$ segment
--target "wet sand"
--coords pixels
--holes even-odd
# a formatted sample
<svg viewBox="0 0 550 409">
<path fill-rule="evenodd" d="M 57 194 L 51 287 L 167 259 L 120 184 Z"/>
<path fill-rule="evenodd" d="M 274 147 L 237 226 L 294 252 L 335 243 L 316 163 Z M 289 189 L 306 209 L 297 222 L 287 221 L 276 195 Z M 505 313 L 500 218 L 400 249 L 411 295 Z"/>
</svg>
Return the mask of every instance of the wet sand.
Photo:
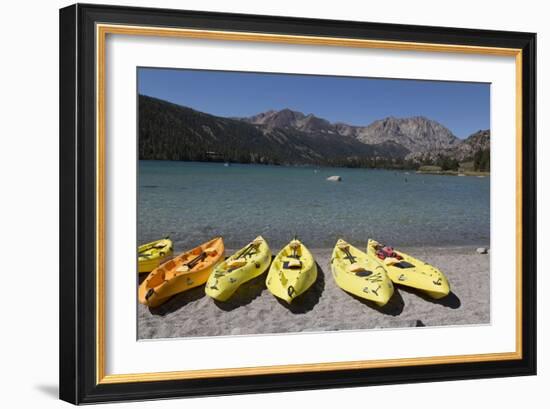
<svg viewBox="0 0 550 409">
<path fill-rule="evenodd" d="M 138 339 L 280 333 L 314 331 L 326 331 L 427 326 L 488 324 L 490 320 L 490 283 L 489 254 L 477 255 L 475 246 L 463 247 L 425 248 L 403 248 L 402 250 L 439 268 L 447 277 L 451 286 L 451 293 L 442 300 L 433 300 L 418 291 L 397 285 L 393 297 L 385 307 L 378 307 L 372 303 L 349 294 L 339 288 L 333 280 L 329 264 L 332 249 L 310 249 L 318 264 L 318 277 L 316 283 L 306 292 L 289 305 L 273 296 L 265 286 L 265 273 L 241 286 L 231 299 L 224 303 L 216 301 L 205 295 L 203 285 L 175 296 L 154 310 L 138 303 Z M 147 274 L 141 274 L 141 282 Z"/>
</svg>

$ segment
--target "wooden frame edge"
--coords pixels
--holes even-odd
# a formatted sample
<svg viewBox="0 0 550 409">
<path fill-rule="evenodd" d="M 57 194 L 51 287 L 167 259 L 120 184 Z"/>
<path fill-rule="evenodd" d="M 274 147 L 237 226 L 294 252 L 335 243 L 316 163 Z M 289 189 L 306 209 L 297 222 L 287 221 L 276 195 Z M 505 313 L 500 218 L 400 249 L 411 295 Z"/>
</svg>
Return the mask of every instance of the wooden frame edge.
<svg viewBox="0 0 550 409">
<path fill-rule="evenodd" d="M 96 253 L 97 260 L 96 285 L 96 332 L 97 336 L 96 347 L 96 383 L 99 384 L 105 377 L 105 300 L 104 296 L 105 286 L 105 261 L 104 257 L 105 239 L 105 160 L 105 34 L 100 30 L 96 28 L 96 132 L 96 194 L 97 230 Z"/>
<path fill-rule="evenodd" d="M 96 28 L 96 53 L 97 153 L 96 185 L 97 195 L 97 254 L 96 329 L 97 333 L 96 352 L 96 384 L 104 384 L 210 378 L 222 376 L 249 376 L 253 375 L 332 371 L 336 370 L 377 368 L 454 363 L 501 361 L 508 360 L 521 360 L 523 356 L 522 321 L 522 163 L 522 50 L 514 48 L 490 47 L 429 43 L 420 43 L 311 36 L 251 33 L 228 31 L 168 28 L 97 23 Z M 105 42 L 107 34 L 154 36 L 234 41 L 242 41 L 310 45 L 384 49 L 397 50 L 462 53 L 511 56 L 515 56 L 516 72 L 516 325 L 516 351 L 504 353 L 380 360 L 269 366 L 258 367 L 129 374 L 105 375 L 105 340 L 104 259 L 103 255 L 104 243 L 104 197 L 105 169 L 104 156 L 105 143 L 105 103 L 104 99 L 105 85 Z"/>
<path fill-rule="evenodd" d="M 523 222 L 522 218 L 523 212 L 523 170 L 522 166 L 523 148 L 523 74 L 523 51 L 520 50 L 515 56 L 516 80 L 515 91 L 516 89 L 516 104 L 515 109 L 516 121 L 516 351 L 519 355 L 519 359 L 523 359 L 523 341 L 522 337 L 523 317 L 523 305 L 522 301 L 523 295 L 523 253 L 522 249 L 523 243 Z"/>
<path fill-rule="evenodd" d="M 225 31 L 204 29 L 153 27 L 132 25 L 97 23 L 98 35 L 104 38 L 104 34 L 110 34 L 144 36 L 153 36 L 179 38 L 233 41 L 306 45 L 329 46 L 357 48 L 383 49 L 387 50 L 439 52 L 476 54 L 506 56 L 516 56 L 522 49 L 510 48 L 449 44 L 378 40 L 374 40 L 320 36 L 313 36 L 257 33 L 253 32 Z"/>
<path fill-rule="evenodd" d="M 420 358 L 407 358 L 361 361 L 350 361 L 315 364 L 305 364 L 236 368 L 163 372 L 106 375 L 101 379 L 100 384 L 112 384 L 134 382 L 146 382 L 170 380 L 199 379 L 205 379 L 215 377 L 242 376 L 249 376 L 275 374 L 288 374 L 302 372 L 319 372 L 343 370 L 385 368 L 411 366 L 422 366 L 455 363 L 484 362 L 521 359 L 521 353 L 503 353 L 447 356 Z"/>
</svg>

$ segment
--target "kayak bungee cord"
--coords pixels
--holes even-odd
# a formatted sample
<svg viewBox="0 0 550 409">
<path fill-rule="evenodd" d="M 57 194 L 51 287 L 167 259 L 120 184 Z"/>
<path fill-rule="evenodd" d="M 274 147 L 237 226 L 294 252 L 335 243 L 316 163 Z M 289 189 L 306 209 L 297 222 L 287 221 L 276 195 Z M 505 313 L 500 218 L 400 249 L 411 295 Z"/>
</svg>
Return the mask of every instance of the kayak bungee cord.
<svg viewBox="0 0 550 409">
<path fill-rule="evenodd" d="M 244 257 L 245 261 L 247 256 L 252 256 L 257 253 L 259 247 L 261 243 L 259 242 L 252 242 L 244 248 L 238 253 L 231 257 L 234 261 Z M 214 273 L 214 278 L 220 278 L 241 268 L 245 266 L 243 265 L 233 268 L 229 267 L 226 271 Z M 252 254 L 253 249 L 256 251 Z M 214 287 L 210 287 L 215 289 L 215 284 Z"/>
<path fill-rule="evenodd" d="M 182 264 L 182 267 L 187 266 L 190 270 L 196 266 L 199 262 L 204 260 L 206 258 L 207 254 L 206 252 L 202 251 L 201 252 L 201 253 L 186 264 Z"/>
<path fill-rule="evenodd" d="M 234 257 L 234 259 L 238 259 L 246 255 L 246 254 L 250 249 L 253 245 L 255 243 L 250 243 L 250 244 L 243 249 L 242 249 L 240 253 Z"/>
<path fill-rule="evenodd" d="M 352 264 L 355 262 L 356 257 L 353 256 L 349 250 L 349 248 L 347 247 L 341 249 L 346 255 L 345 259 L 346 259 L 351 262 L 349 263 Z"/>
<path fill-rule="evenodd" d="M 260 243 L 258 243 L 252 242 L 242 250 L 240 254 L 237 255 L 233 258 L 236 260 L 243 257 L 246 259 L 246 256 L 251 256 L 250 251 L 255 250 L 257 250 L 257 247 L 259 247 Z"/>
<path fill-rule="evenodd" d="M 238 257 L 236 258 L 244 258 L 246 261 L 246 257 L 250 257 L 255 254 L 257 253 L 255 252 L 253 253 L 252 251 L 257 251 L 258 246 L 259 248 L 260 243 L 252 243 L 246 251 Z"/>
</svg>

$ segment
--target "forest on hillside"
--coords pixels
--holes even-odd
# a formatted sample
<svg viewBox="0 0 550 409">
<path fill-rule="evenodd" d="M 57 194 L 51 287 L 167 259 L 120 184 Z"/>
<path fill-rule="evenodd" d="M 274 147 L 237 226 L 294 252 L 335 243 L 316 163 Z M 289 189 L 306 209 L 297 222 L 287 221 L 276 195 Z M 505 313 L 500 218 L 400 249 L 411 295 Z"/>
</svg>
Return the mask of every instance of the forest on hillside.
<svg viewBox="0 0 550 409">
<path fill-rule="evenodd" d="M 365 144 L 351 137 L 316 132 L 308 133 L 296 129 L 282 128 L 266 128 L 236 119 L 218 117 L 154 98 L 139 95 L 139 160 L 152 160 L 203 161 L 283 165 L 302 165 L 398 169 L 414 170 L 426 165 L 435 166 L 447 171 L 457 171 L 461 166 L 461 162 L 472 162 L 474 171 L 490 171 L 490 155 L 488 149 L 476 151 L 472 157 L 459 161 L 451 153 L 429 154 L 407 160 L 408 150 L 395 143 L 385 143 L 374 145 Z"/>
</svg>

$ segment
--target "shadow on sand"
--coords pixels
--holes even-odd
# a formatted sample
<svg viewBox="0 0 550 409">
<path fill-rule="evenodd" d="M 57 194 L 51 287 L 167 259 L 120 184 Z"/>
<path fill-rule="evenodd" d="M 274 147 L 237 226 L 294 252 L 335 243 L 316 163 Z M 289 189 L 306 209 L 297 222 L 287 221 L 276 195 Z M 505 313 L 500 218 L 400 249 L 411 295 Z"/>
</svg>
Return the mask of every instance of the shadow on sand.
<svg viewBox="0 0 550 409">
<path fill-rule="evenodd" d="M 377 311 L 386 315 L 397 316 L 401 314 L 404 308 L 404 301 L 398 289 L 394 287 L 394 293 L 386 305 L 380 306 L 373 302 L 357 296 L 353 294 L 350 294 L 352 297 L 361 303 Z"/>
<path fill-rule="evenodd" d="M 166 302 L 157 307 L 149 307 L 151 314 L 156 315 L 164 316 L 177 310 L 192 302 L 196 301 L 206 296 L 204 284 L 175 295 Z"/>
<path fill-rule="evenodd" d="M 291 304 L 289 304 L 277 297 L 275 297 L 279 304 L 283 306 L 291 312 L 295 314 L 303 314 L 312 310 L 319 301 L 325 287 L 325 274 L 317 262 L 316 264 L 318 272 L 316 281 L 313 284 L 306 292 L 295 298 Z"/>
<path fill-rule="evenodd" d="M 250 303 L 255 299 L 261 296 L 262 292 L 266 289 L 265 279 L 266 281 L 266 273 L 269 268 L 260 275 L 247 282 L 243 283 L 227 301 L 223 302 L 212 299 L 217 307 L 224 311 L 230 311 L 246 305 Z"/>
<path fill-rule="evenodd" d="M 142 284 L 148 276 L 151 273 L 139 273 L 138 276 L 138 286 Z"/>
<path fill-rule="evenodd" d="M 438 304 L 452 309 L 458 309 L 461 305 L 461 301 L 455 293 L 451 291 L 446 297 L 440 299 L 436 299 L 432 298 L 418 290 L 412 288 L 400 286 L 399 289 L 408 293 L 413 294 L 421 298 L 426 301 L 430 302 L 434 304 Z"/>
</svg>

